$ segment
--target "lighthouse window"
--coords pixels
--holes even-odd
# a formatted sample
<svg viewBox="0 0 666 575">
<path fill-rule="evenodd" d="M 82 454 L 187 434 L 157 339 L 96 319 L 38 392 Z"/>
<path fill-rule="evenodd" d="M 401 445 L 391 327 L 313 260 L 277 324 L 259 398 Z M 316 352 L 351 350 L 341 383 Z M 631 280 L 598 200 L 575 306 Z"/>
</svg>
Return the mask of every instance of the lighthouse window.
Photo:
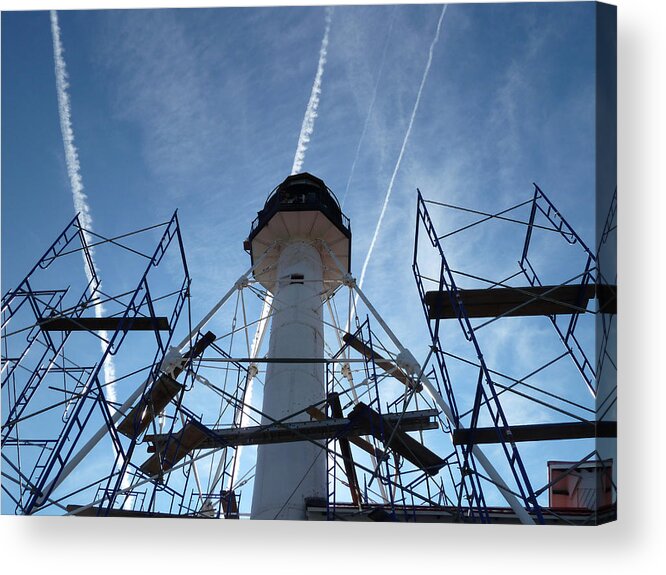
<svg viewBox="0 0 666 575">
<path fill-rule="evenodd" d="M 295 187 L 297 189 L 291 189 L 283 191 L 281 201 L 282 204 L 301 204 L 305 202 L 305 194 L 303 190 Z"/>
<path fill-rule="evenodd" d="M 304 282 L 304 275 L 302 274 L 292 274 L 291 277 L 291 284 L 303 284 Z"/>
</svg>

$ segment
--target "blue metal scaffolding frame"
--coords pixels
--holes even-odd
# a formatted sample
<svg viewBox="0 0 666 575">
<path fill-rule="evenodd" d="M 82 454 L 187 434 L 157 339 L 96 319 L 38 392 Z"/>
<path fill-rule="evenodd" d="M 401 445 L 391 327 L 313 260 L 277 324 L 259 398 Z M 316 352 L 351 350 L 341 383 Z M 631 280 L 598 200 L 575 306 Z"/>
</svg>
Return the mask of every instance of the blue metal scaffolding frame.
<svg viewBox="0 0 666 575">
<path fill-rule="evenodd" d="M 16 503 L 16 513 L 32 514 L 52 505 L 63 508 L 61 504 L 50 499 L 62 473 L 80 442 L 102 418 L 115 453 L 109 474 L 97 479 L 97 488 L 105 503 L 98 508 L 98 514 L 106 514 L 114 505 L 136 444 L 136 438 L 121 441 L 113 419 L 118 406 L 107 397 L 104 387 L 114 382 L 102 383 L 101 372 L 107 358 L 117 358 L 135 318 L 148 319 L 155 339 L 144 350 L 153 355 L 147 383 L 159 377 L 159 369 L 183 309 L 189 307 L 190 281 L 177 212 L 167 222 L 125 234 L 123 238 L 162 226 L 164 230 L 152 255 L 147 256 L 118 242 L 118 238 L 102 238 L 93 246 L 104 245 L 132 252 L 148 259 L 136 287 L 129 292 L 113 295 L 102 292 L 88 238 L 92 232 L 83 228 L 78 216 L 73 218 L 15 289 L 8 291 L 2 299 L 3 365 L 2 387 L 6 414 L 2 427 L 2 458 L 16 474 L 9 478 L 14 488 L 2 490 Z M 109 318 L 115 329 L 107 330 L 105 339 L 85 322 L 82 314 L 103 302 L 112 302 L 116 309 Z M 62 277 L 62 270 L 53 270 L 53 264 L 76 252 L 83 253 L 85 280 L 79 297 L 74 277 Z M 68 347 L 74 332 L 82 332 L 79 336 L 102 342 L 95 361 L 83 366 L 72 360 L 81 339 Z M 24 438 L 21 431 L 21 423 L 57 409 L 64 409 L 58 429 L 57 421 L 49 420 L 38 431 L 46 435 L 46 439 Z M 46 385 L 46 376 L 62 373 L 64 401 L 45 405 L 37 392 Z M 168 252 L 177 288 L 165 296 L 160 286 L 152 284 Z M 71 328 L 60 330 L 60 335 L 45 328 L 54 317 L 69 320 Z M 168 329 L 157 325 L 157 307 L 161 310 L 168 309 Z M 39 358 L 34 355 L 35 344 L 41 344 L 45 350 Z M 25 451 L 41 446 L 40 454 L 28 456 Z M 56 289 L 36 289 L 32 286 L 50 283 Z M 65 306 L 66 297 L 75 300 L 74 306 Z M 80 487 L 75 493 L 90 488 L 94 485 Z M 25 414 L 29 405 L 34 412 Z"/>
<path fill-rule="evenodd" d="M 470 517 L 472 521 L 489 522 L 490 516 L 472 449 L 474 445 L 475 434 L 482 412 L 490 421 L 491 428 L 495 429 L 497 440 L 516 487 L 514 494 L 538 523 L 544 523 L 544 510 L 536 499 L 543 489 L 535 490 L 517 445 L 511 438 L 511 427 L 500 397 L 507 388 L 498 384 L 494 375 L 499 373 L 489 367 L 476 334 L 477 330 L 514 312 L 541 297 L 548 301 L 549 290 L 539 296 L 523 291 L 528 296 L 525 301 L 479 325 L 473 326 L 464 302 L 464 291 L 459 288 L 454 277 L 456 273 L 448 263 L 442 240 L 457 233 L 488 221 L 504 220 L 525 225 L 527 229 L 519 265 L 520 272 L 528 281 L 531 287 L 544 287 L 530 259 L 533 230 L 544 229 L 557 232 L 569 245 L 579 245 L 586 261 L 582 273 L 565 283 L 577 285 L 579 295 L 564 326 L 556 314 L 547 315 L 559 338 L 590 391 L 595 394 L 595 371 L 575 333 L 579 316 L 586 311 L 575 307 L 585 305 L 585 295 L 596 283 L 596 257 L 559 212 L 541 189 L 535 184 L 532 199 L 495 214 L 434 202 L 445 207 L 459 209 L 482 216 L 479 220 L 441 236 L 437 233 L 424 196 L 417 189 L 416 227 L 413 260 L 413 272 L 425 315 L 434 351 L 434 362 L 442 382 L 445 397 L 453 414 L 452 428 L 460 429 L 461 417 L 447 359 L 454 356 L 444 349 L 441 339 L 442 317 L 434 317 L 426 301 L 425 281 L 435 282 L 437 292 L 443 294 L 451 311 L 449 318 L 457 320 L 465 339 L 471 347 L 476 362 L 467 362 L 479 367 L 472 409 L 464 414 L 470 416 L 468 443 L 456 446 L 459 467 L 458 498 L 459 513 Z M 439 259 L 439 273 L 435 278 L 424 275 L 419 266 L 419 253 L 422 232 Z M 510 210 L 530 204 L 530 216 L 527 222 L 505 217 Z M 506 287 L 506 280 L 495 281 L 467 274 L 472 278 L 486 282 L 490 289 Z M 537 216 L 544 217 L 546 226 L 537 222 Z"/>
</svg>

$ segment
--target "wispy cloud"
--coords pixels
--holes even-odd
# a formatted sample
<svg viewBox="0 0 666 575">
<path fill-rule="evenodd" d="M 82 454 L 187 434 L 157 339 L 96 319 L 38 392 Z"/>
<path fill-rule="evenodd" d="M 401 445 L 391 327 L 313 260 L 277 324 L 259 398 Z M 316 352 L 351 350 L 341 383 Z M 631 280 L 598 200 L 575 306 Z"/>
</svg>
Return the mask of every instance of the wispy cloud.
<svg viewBox="0 0 666 575">
<path fill-rule="evenodd" d="M 225 159 L 223 143 L 229 132 L 229 125 L 223 116 L 225 111 L 236 117 L 241 113 L 224 98 L 226 85 L 225 58 L 215 59 L 211 48 L 207 49 L 205 39 L 191 35 L 177 11 L 176 10 L 111 11 L 100 14 L 97 32 L 99 39 L 94 55 L 104 73 L 112 78 L 111 101 L 114 117 L 119 123 L 129 122 L 138 129 L 137 149 L 153 180 L 158 183 L 169 199 L 179 199 L 198 190 L 211 197 L 214 189 L 219 189 L 219 167 Z M 230 99 L 242 98 L 242 94 L 231 91 Z M 242 78 L 233 78 L 239 86 L 244 84 Z M 216 83 L 216 74 L 221 79 Z"/>
<path fill-rule="evenodd" d="M 432 61 L 434 49 L 439 39 L 443 19 L 448 5 L 443 5 L 437 25 L 436 32 L 430 47 L 426 66 L 424 71 L 410 119 L 403 141 L 385 196 L 381 212 L 375 228 L 374 234 L 363 265 L 358 285 L 362 287 L 369 262 L 377 240 L 390 198 L 396 176 L 399 170 L 410 135 L 419 106 L 423 90 L 428 77 Z"/>
<path fill-rule="evenodd" d="M 83 233 L 87 243 L 92 243 L 92 236 L 87 232 L 92 231 L 92 219 L 87 197 L 84 191 L 78 154 L 74 141 L 74 135 L 71 119 L 71 106 L 69 97 L 66 66 L 61 38 L 57 12 L 52 10 L 50 14 L 54 56 L 56 83 L 59 117 L 68 175 L 75 209 L 79 215 L 79 221 L 84 229 Z M 106 360 L 104 366 L 104 381 L 109 384 L 106 389 L 110 401 L 116 401 L 116 391 L 113 382 L 115 378 L 115 367 L 110 355 Z M 99 275 L 94 258 L 94 248 L 89 248 L 91 266 L 90 268 L 83 253 L 84 269 L 89 282 L 93 280 L 93 273 L 99 279 Z M 106 350 L 108 335 L 107 331 L 100 331 L 102 351 Z M 104 313 L 104 306 L 99 303 L 94 306 L 95 317 L 102 317 Z M 102 291 L 102 284 L 99 280 L 98 293 Z"/>
<path fill-rule="evenodd" d="M 385 65 L 387 49 L 391 38 L 397 7 L 394 6 L 392 15 L 386 36 L 382 52 L 380 64 L 371 100 L 363 127 L 356 149 L 349 176 L 346 185 L 341 204 L 343 208 L 346 200 L 350 185 L 354 175 L 355 170 L 359 157 L 360 152 L 369 123 L 375 104 L 377 96 L 379 84 L 382 77 L 382 73 Z"/>
<path fill-rule="evenodd" d="M 298 141 L 291 173 L 295 174 L 301 171 L 304 160 L 307 147 L 312 135 L 320 99 L 323 74 L 327 56 L 328 44 L 333 12 L 333 7 L 326 7 L 326 26 L 319 53 L 319 59 L 316 73 L 307 107 L 304 117 Z"/>
</svg>

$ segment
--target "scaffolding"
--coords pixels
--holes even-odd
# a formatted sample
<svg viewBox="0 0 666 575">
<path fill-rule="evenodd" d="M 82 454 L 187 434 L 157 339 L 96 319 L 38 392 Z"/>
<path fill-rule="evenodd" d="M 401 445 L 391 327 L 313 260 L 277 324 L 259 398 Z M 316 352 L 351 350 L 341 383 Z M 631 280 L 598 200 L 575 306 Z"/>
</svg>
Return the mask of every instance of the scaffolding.
<svg viewBox="0 0 666 575">
<path fill-rule="evenodd" d="M 417 509 L 430 508 L 441 500 L 439 471 L 449 463 L 427 446 L 429 434 L 440 435 L 444 421 L 433 401 L 417 397 L 423 390 L 419 374 L 401 365 L 401 348 L 388 340 L 382 319 L 377 315 L 378 331 L 371 328 L 371 318 L 360 319 L 355 297 L 360 291 L 351 277 L 330 286 L 319 303 L 328 316 L 325 358 L 268 358 L 261 348 L 268 322 L 273 314 L 273 296 L 252 277 L 260 261 L 239 278 L 196 326 L 191 323 L 190 278 L 176 214 L 167 222 L 111 238 L 83 229 L 78 218 L 73 219 L 18 286 L 3 297 L 3 401 L 6 415 L 2 425 L 3 510 L 19 514 L 66 514 L 84 516 L 210 518 L 232 519 L 247 518 L 243 494 L 252 489 L 254 467 L 242 451 L 260 444 L 302 441 L 315 443 L 329 461 L 328 498 L 307 503 L 313 519 L 323 504 L 327 520 L 336 520 L 352 506 L 355 519 L 414 521 Z M 264 364 L 279 362 L 312 361 L 326 364 L 327 395 L 320 402 L 276 421 L 254 406 Z M 123 271 L 118 279 L 107 272 L 103 289 L 95 259 Z M 158 246 L 151 252 L 145 248 L 155 236 Z M 139 280 L 127 290 L 132 275 Z M 301 421 L 304 410 L 311 420 Z M 214 324 L 217 335 L 206 328 Z M 339 317 L 348 318 L 344 328 Z"/>
<path fill-rule="evenodd" d="M 159 381 L 160 366 L 172 342 L 173 331 L 184 311 L 189 312 L 190 281 L 176 212 L 167 222 L 109 238 L 83 228 L 78 215 L 70 222 L 16 288 L 6 293 L 2 300 L 2 398 L 5 414 L 2 425 L 3 513 L 9 500 L 17 514 L 66 512 L 74 497 L 100 498 L 99 514 L 107 514 L 118 502 L 122 484 L 133 471 L 131 461 L 137 438 L 124 439 L 114 424 L 122 416 L 127 387 L 138 385 L 136 395 L 146 399 L 151 382 Z M 104 259 L 108 250 L 123 274 L 120 282 L 101 284 L 94 258 Z M 73 482 L 69 474 L 80 462 L 81 447 L 92 463 L 78 469 L 87 480 Z M 157 236 L 157 244 L 153 251 L 145 254 L 146 239 Z M 142 498 L 136 492 L 127 496 L 134 502 Z M 139 280 L 131 288 L 128 279 L 133 275 Z"/>
<path fill-rule="evenodd" d="M 532 457 L 525 457 L 523 445 L 550 440 L 588 441 L 616 436 L 612 376 L 605 385 L 604 400 L 595 406 L 599 365 L 611 375 L 615 365 L 613 308 L 614 279 L 600 283 L 596 254 L 592 254 L 537 186 L 533 198 L 519 205 L 528 215 L 518 220 L 507 210 L 493 214 L 472 212 L 486 223 L 524 226 L 517 271 L 505 280 L 489 280 L 475 270 L 462 272 L 445 257 L 444 244 L 477 226 L 466 223 L 445 237 L 437 236 L 428 208 L 432 206 L 419 192 L 414 270 L 432 342 L 421 362 L 408 351 L 324 240 L 316 240 L 341 272 L 318 297 L 325 330 L 323 358 L 269 357 L 263 340 L 275 310 L 273 296 L 258 280 L 275 263 L 258 257 L 195 326 L 191 320 L 190 279 L 177 217 L 157 226 L 110 238 L 89 236 L 75 217 L 18 287 L 3 298 L 3 474 L 3 507 L 12 502 L 11 512 L 134 517 L 169 517 L 235 520 L 248 518 L 255 471 L 253 451 L 260 444 L 310 441 L 328 462 L 327 496 L 304 502 L 307 520 L 431 522 L 587 523 L 602 517 L 584 509 L 553 510 L 545 502 L 552 488 L 579 471 L 609 462 L 593 449 L 565 468 L 561 451 L 552 454 L 559 467 L 553 481 L 541 481 Z M 326 393 L 322 400 L 276 420 L 260 410 L 264 369 L 269 362 L 324 364 Z M 520 374 L 509 373 L 484 335 L 510 337 L 494 328 L 509 322 L 528 322 L 522 333 L 534 335 L 535 363 Z M 553 266 L 533 254 L 545 248 L 541 235 L 579 253 Z M 121 272 L 117 288 L 106 276 L 103 291 L 92 256 L 102 261 L 102 248 L 112 250 L 111 260 Z M 555 419 L 524 420 L 515 398 L 555 415 Z M 603 335 L 604 362 L 590 360 L 595 324 Z M 146 242 L 130 246 L 129 240 L 147 235 L 157 240 L 157 248 L 146 254 Z M 546 323 L 552 340 L 544 349 L 535 322 Z M 601 238 L 612 241 L 615 212 L 612 208 Z M 579 386 L 568 395 L 551 382 L 556 378 L 573 388 L 574 375 Z M 55 268 L 80 252 L 87 266 L 83 275 L 78 256 L 60 272 Z M 489 234 L 488 242 L 506 252 L 506 246 Z M 559 350 L 544 360 L 536 351 L 552 352 L 554 341 Z M 436 255 L 423 262 L 424 246 Z M 121 256 L 137 260 L 139 264 L 120 263 Z M 129 277 L 140 278 L 131 289 L 126 288 Z M 605 417 L 595 425 L 595 413 L 604 410 Z M 109 358 L 117 372 L 109 381 Z M 479 261 L 497 262 L 491 252 Z"/>
<path fill-rule="evenodd" d="M 339 509 L 348 510 L 350 500 L 358 515 L 376 521 L 414 521 L 416 507 L 427 508 L 437 504 L 436 497 L 442 487 L 436 476 L 448 463 L 426 446 L 425 433 L 432 429 L 437 436 L 440 432 L 442 421 L 439 411 L 432 404 L 420 405 L 417 393 L 423 389 L 418 376 L 410 375 L 398 365 L 397 354 L 388 350 L 371 328 L 370 318 L 366 318 L 353 333 L 345 333 L 342 338 L 344 344 L 332 359 L 351 358 L 350 351 L 360 354 L 362 381 L 354 386 L 348 363 L 344 363 L 339 378 L 329 369 L 327 404 L 331 418 L 342 418 L 343 409 L 352 408 L 347 414 L 344 427 L 329 440 L 327 448 L 329 455 L 329 490 L 326 506 L 326 519 L 331 520 L 337 519 Z M 399 382 L 398 393 L 391 394 L 392 400 L 386 401 L 387 380 Z M 342 486 L 346 488 L 343 498 L 338 498 L 338 489 Z M 418 432 L 418 437 L 409 436 L 408 432 Z M 341 405 L 341 398 L 345 400 L 345 406 Z"/>
<path fill-rule="evenodd" d="M 451 440 L 459 460 L 450 482 L 457 493 L 459 514 L 480 522 L 493 522 L 489 497 L 495 502 L 510 491 L 537 524 L 551 522 L 558 511 L 549 507 L 545 499 L 554 484 L 545 478 L 544 452 L 561 453 L 566 441 L 568 452 L 580 454 L 567 471 L 571 473 L 595 460 L 605 466 L 597 448 L 599 438 L 616 438 L 616 420 L 604 418 L 595 403 L 598 393 L 599 358 L 616 355 L 602 342 L 602 352 L 594 349 L 595 324 L 608 325 L 616 312 L 614 283 L 599 281 L 598 250 L 593 253 L 536 183 L 532 197 L 495 213 L 427 199 L 418 191 L 413 270 L 432 342 L 433 358 L 451 413 Z M 507 484 L 499 485 L 480 468 L 481 445 L 489 446 Z M 580 511 L 585 520 L 595 522 L 604 511 L 596 504 Z M 613 229 L 616 210 L 613 200 L 601 240 Z M 452 229 L 441 236 L 436 230 L 431 210 Z M 516 226 L 524 228 L 524 235 L 513 233 Z M 509 258 L 518 254 L 517 267 Z"/>
</svg>

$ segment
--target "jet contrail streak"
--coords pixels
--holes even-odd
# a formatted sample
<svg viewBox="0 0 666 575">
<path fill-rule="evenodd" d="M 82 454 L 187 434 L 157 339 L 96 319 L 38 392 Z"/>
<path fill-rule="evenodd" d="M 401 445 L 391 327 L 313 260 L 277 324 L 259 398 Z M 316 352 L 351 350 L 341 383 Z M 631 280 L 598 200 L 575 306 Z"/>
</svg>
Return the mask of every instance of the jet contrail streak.
<svg viewBox="0 0 666 575">
<path fill-rule="evenodd" d="M 320 49 L 317 70 L 311 92 L 310 98 L 306 109 L 299 137 L 291 174 L 295 174 L 301 171 L 307 147 L 314 129 L 314 125 L 319 104 L 324 66 L 326 62 L 330 30 L 333 12 L 333 7 L 326 7 L 326 23 L 325 30 Z"/>
<path fill-rule="evenodd" d="M 416 114 L 418 110 L 423 89 L 427 79 L 431 66 L 434 49 L 439 39 L 442 22 L 448 5 L 444 4 L 438 22 L 435 35 L 430 46 L 428 58 L 415 103 L 395 167 L 394 168 L 384 200 L 382 208 L 369 249 L 366 256 L 358 285 L 362 287 L 368 264 L 378 237 L 379 233 L 392 191 L 396 176 L 399 170 L 400 166 L 410 135 Z"/>
<path fill-rule="evenodd" d="M 50 13 L 54 57 L 59 117 L 68 175 L 70 183 L 75 211 L 79 213 L 79 220 L 82 227 L 85 240 L 89 245 L 93 240 L 86 230 L 92 230 L 92 219 L 86 195 L 83 190 L 83 186 L 77 149 L 74 143 L 74 135 L 71 122 L 71 109 L 68 91 L 67 72 L 64 58 L 57 12 L 53 9 Z M 84 253 L 84 269 L 89 282 L 93 280 L 93 273 L 100 279 L 94 261 L 94 248 L 89 248 L 92 270 L 89 267 Z M 115 368 L 110 355 L 106 360 L 104 366 L 104 374 L 105 384 L 115 380 Z M 116 392 L 114 383 L 106 386 L 109 401 L 116 401 Z M 106 331 L 97 332 L 103 339 L 101 343 L 102 350 L 106 350 L 108 335 Z M 94 306 L 95 317 L 102 317 L 104 313 L 103 304 L 98 304 Z M 100 293 L 102 287 L 100 282 L 97 289 Z"/>
<path fill-rule="evenodd" d="M 378 89 L 385 63 L 387 49 L 391 36 L 396 14 L 397 6 L 394 6 L 391 20 L 384 44 L 380 62 L 380 65 L 376 80 L 370 105 L 368 111 L 356 149 L 354 158 L 341 203 L 341 208 L 343 208 L 355 170 L 356 165 L 359 157 L 361 148 L 369 123 L 373 111 Z"/>
</svg>

